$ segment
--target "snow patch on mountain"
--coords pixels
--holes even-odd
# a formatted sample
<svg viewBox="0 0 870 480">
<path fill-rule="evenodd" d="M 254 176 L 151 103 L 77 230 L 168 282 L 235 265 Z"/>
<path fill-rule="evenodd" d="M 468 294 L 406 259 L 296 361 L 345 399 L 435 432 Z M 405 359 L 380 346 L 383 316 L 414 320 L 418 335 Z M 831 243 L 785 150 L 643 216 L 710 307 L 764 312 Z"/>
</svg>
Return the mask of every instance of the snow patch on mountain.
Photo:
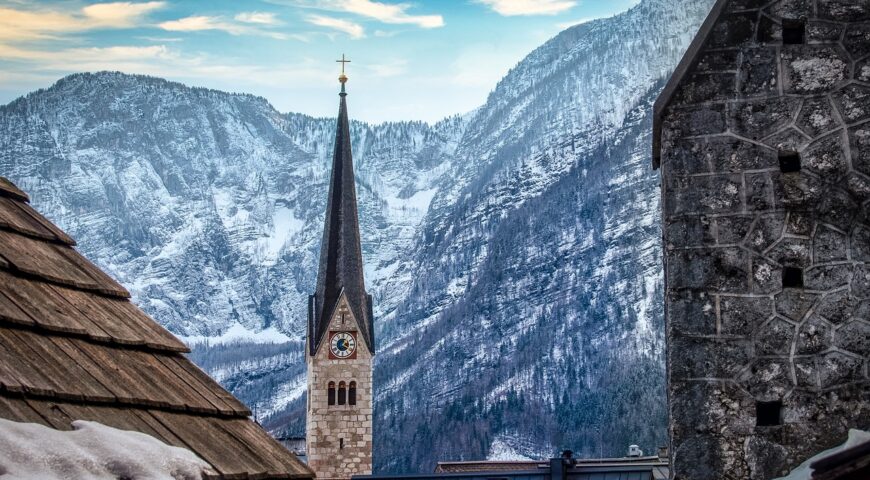
<svg viewBox="0 0 870 480">
<path fill-rule="evenodd" d="M 291 338 L 274 327 L 271 327 L 257 331 L 253 331 L 238 323 L 235 323 L 228 328 L 219 336 L 184 336 L 182 335 L 176 336 L 181 340 L 188 345 L 197 345 L 201 344 L 216 345 L 234 343 L 252 343 L 256 344 L 269 343 L 286 343 L 291 341 Z"/>
<path fill-rule="evenodd" d="M 529 461 L 533 459 L 519 453 L 515 450 L 501 437 L 494 439 L 490 447 L 489 453 L 486 458 L 489 461 Z"/>
</svg>

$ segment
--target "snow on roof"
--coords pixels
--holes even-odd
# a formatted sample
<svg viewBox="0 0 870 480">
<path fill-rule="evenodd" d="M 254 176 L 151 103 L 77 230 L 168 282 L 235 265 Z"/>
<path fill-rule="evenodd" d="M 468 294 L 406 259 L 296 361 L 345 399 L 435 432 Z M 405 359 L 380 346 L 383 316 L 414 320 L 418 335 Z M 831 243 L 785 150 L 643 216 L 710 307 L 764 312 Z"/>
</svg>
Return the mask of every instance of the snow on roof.
<svg viewBox="0 0 870 480">
<path fill-rule="evenodd" d="M 821 452 L 802 463 L 786 476 L 774 480 L 811 480 L 813 475 L 811 465 L 817 461 L 843 451 L 870 441 L 870 432 L 854 429 L 850 429 L 847 440 L 843 444 Z"/>
<path fill-rule="evenodd" d="M 13 480 L 62 480 L 66 479 L 111 480 L 126 478 L 141 480 L 199 480 L 211 466 L 189 450 L 168 445 L 149 435 L 139 432 L 120 430 L 95 422 L 77 420 L 72 423 L 73 431 L 60 431 L 35 423 L 21 423 L 0 418 L 0 476 Z"/>
</svg>

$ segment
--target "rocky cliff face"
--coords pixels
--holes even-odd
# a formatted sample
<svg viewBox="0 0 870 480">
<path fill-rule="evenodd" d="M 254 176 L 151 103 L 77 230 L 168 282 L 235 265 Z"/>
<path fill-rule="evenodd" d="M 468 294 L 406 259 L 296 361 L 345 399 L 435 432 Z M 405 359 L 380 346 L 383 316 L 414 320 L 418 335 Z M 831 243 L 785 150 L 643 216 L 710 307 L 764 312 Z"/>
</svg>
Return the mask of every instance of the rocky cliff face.
<svg viewBox="0 0 870 480">
<path fill-rule="evenodd" d="M 663 0 L 645 0 L 626 14 L 570 28 L 529 55 L 500 82 L 484 105 L 470 114 L 430 125 L 410 122 L 352 126 L 366 273 L 374 299 L 377 330 L 375 468 L 381 471 L 427 471 L 437 459 L 549 455 L 563 446 L 588 455 L 620 455 L 630 442 L 651 449 L 665 440 L 663 342 L 657 178 L 649 168 L 650 106 L 664 78 L 675 65 L 710 6 L 711 0 L 684 0 L 679 8 Z M 0 171 L 32 194 L 36 205 L 78 239 L 84 252 L 129 287 L 138 303 L 176 334 L 202 341 L 193 358 L 252 407 L 259 419 L 276 432 L 302 433 L 305 384 L 302 352 L 306 297 L 313 289 L 335 120 L 277 113 L 261 98 L 196 89 L 152 78 L 103 73 L 71 76 L 0 109 Z M 353 92 L 347 100 L 353 117 Z"/>
</svg>

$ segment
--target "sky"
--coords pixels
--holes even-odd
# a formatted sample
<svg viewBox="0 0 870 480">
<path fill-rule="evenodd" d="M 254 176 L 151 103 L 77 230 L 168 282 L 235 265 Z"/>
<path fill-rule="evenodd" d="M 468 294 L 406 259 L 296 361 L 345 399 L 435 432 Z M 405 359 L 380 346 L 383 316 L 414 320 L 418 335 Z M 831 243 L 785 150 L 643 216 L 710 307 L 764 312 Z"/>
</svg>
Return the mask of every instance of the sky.
<svg viewBox="0 0 870 480">
<path fill-rule="evenodd" d="M 99 3 L 76 0 L 0 0 L 0 106 L 35 89 L 48 87 L 63 76 L 76 72 L 111 70 L 162 77 L 189 85 L 262 95 L 281 112 L 297 112 L 317 116 L 335 116 L 340 65 L 334 61 L 344 54 L 352 61 L 347 66 L 350 117 L 371 122 L 410 120 L 436 121 L 450 115 L 466 113 L 483 104 L 498 81 L 526 55 L 565 28 L 597 18 L 609 17 L 633 6 L 638 0 L 259 0 L 159 0 Z"/>
</svg>

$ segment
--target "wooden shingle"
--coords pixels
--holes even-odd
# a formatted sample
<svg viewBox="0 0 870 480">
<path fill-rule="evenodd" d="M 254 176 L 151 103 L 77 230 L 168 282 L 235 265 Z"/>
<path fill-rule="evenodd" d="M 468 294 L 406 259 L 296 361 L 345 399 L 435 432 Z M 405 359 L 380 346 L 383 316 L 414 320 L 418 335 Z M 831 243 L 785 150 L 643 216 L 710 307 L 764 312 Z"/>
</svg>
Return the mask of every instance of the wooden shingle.
<svg viewBox="0 0 870 480">
<path fill-rule="evenodd" d="M 4 177 L 0 176 L 0 196 L 4 196 L 15 199 L 21 202 L 29 202 L 29 198 L 27 194 L 21 190 L 10 181 Z"/>
<path fill-rule="evenodd" d="M 73 420 L 95 421 L 111 427 L 148 434 L 168 444 L 189 449 L 212 466 L 205 474 L 210 478 L 232 479 L 313 478 L 311 470 L 248 418 L 251 411 L 182 354 L 190 349 L 129 301 L 129 292 L 73 249 L 74 241 L 29 206 L 27 195 L 0 176 L 0 417 L 13 421 L 39 423 L 59 430 L 71 430 Z"/>
<path fill-rule="evenodd" d="M 41 239 L 69 244 L 73 241 L 58 229 L 48 227 L 52 224 L 41 222 L 38 217 L 31 214 L 32 208 L 27 205 L 16 201 L 10 198 L 0 196 L 0 229 L 4 229 Z"/>
<path fill-rule="evenodd" d="M 0 230 L 0 255 L 13 267 L 12 271 L 37 278 L 50 283 L 55 283 L 75 288 L 129 299 L 129 293 L 116 282 L 100 272 L 78 254 L 72 255 L 67 252 L 71 248 L 50 242 L 43 241 L 8 231 Z"/>
</svg>

